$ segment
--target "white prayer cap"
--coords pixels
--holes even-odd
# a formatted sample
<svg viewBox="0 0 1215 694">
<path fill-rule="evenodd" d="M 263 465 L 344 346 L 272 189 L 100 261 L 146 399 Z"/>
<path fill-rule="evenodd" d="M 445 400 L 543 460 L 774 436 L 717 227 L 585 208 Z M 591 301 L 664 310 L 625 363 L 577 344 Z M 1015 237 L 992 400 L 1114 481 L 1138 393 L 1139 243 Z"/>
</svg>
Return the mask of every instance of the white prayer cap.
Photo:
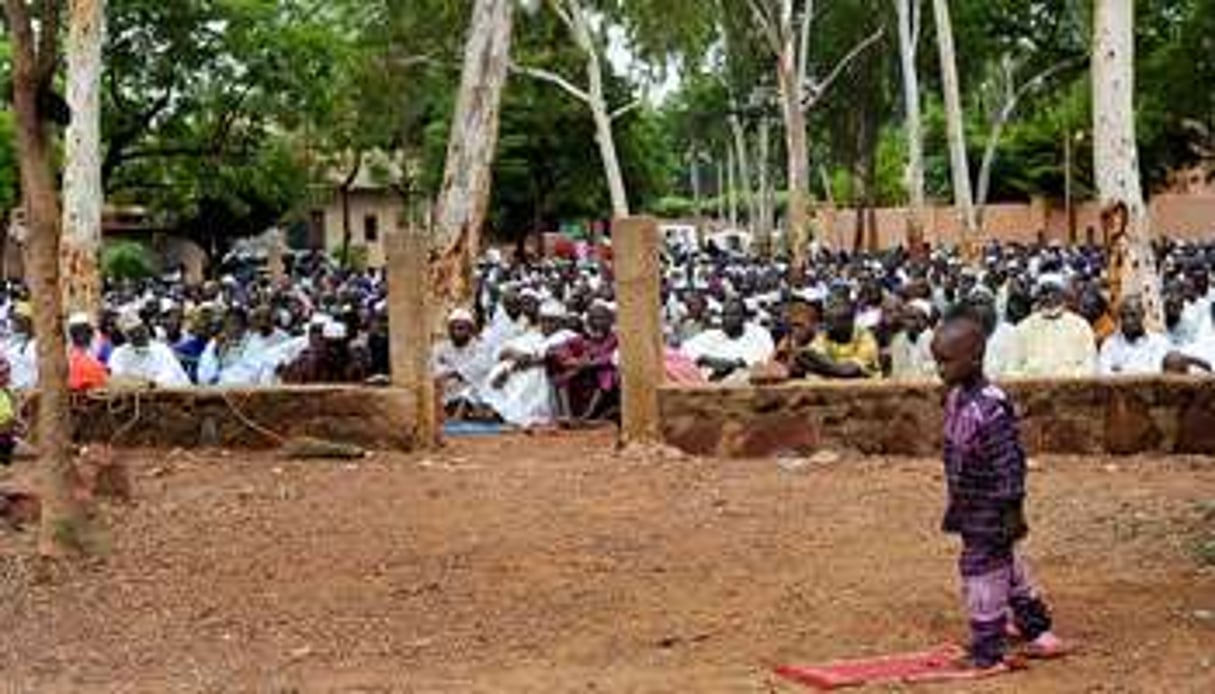
<svg viewBox="0 0 1215 694">
<path fill-rule="evenodd" d="M 166 313 L 171 311 L 177 307 L 177 302 L 169 298 L 162 298 L 159 303 L 159 309 L 161 313 Z"/>
<path fill-rule="evenodd" d="M 604 309 L 613 313 L 617 312 L 617 306 L 614 302 L 610 302 L 600 298 L 598 298 L 590 303 L 590 308 L 599 308 Z"/>
<path fill-rule="evenodd" d="M 475 324 L 475 319 L 472 312 L 464 308 L 455 308 L 449 313 L 447 322 L 450 324 L 455 323 L 460 323 Z"/>
<path fill-rule="evenodd" d="M 138 312 L 133 310 L 125 310 L 119 317 L 117 321 L 117 326 L 119 330 L 125 333 L 133 330 L 143 325 L 143 321 Z"/>
<path fill-rule="evenodd" d="M 325 339 L 336 340 L 346 339 L 347 335 L 347 329 L 345 324 L 339 321 L 329 321 L 324 326 L 322 335 Z"/>
<path fill-rule="evenodd" d="M 81 312 L 77 312 L 70 315 L 68 322 L 68 327 L 83 326 L 91 326 L 92 322 L 88 314 Z"/>
<path fill-rule="evenodd" d="M 332 322 L 332 319 L 328 316 L 322 313 L 316 313 L 310 318 L 309 325 L 317 327 L 323 327 Z"/>
<path fill-rule="evenodd" d="M 540 306 L 539 313 L 541 317 L 560 319 L 566 317 L 566 308 L 559 302 L 551 299 L 546 301 Z"/>
<path fill-rule="evenodd" d="M 1037 286 L 1039 290 L 1045 290 L 1050 289 L 1062 291 L 1066 285 L 1066 281 L 1062 275 L 1057 273 L 1045 273 L 1040 276 L 1038 280 Z"/>
<path fill-rule="evenodd" d="M 907 305 L 909 309 L 914 310 L 920 313 L 925 317 L 931 317 L 933 310 L 933 306 L 930 301 L 923 299 L 912 299 Z"/>
<path fill-rule="evenodd" d="M 538 301 L 543 298 L 540 292 L 530 287 L 526 287 L 519 292 L 519 296 L 522 298 L 530 298 Z"/>
</svg>

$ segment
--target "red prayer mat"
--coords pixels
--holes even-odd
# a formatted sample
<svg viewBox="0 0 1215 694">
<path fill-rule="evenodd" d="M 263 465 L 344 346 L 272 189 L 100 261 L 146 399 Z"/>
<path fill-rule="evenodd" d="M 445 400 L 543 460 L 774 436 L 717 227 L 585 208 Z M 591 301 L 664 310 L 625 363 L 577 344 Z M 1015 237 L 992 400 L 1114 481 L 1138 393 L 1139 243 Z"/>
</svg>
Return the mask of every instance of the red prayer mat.
<svg viewBox="0 0 1215 694">
<path fill-rule="evenodd" d="M 782 678 L 821 690 L 879 684 L 928 682 L 972 679 L 992 675 L 968 668 L 958 662 L 966 651 L 957 645 L 947 644 L 930 651 L 831 662 L 826 664 L 806 666 L 780 666 L 775 669 L 775 673 Z"/>
</svg>

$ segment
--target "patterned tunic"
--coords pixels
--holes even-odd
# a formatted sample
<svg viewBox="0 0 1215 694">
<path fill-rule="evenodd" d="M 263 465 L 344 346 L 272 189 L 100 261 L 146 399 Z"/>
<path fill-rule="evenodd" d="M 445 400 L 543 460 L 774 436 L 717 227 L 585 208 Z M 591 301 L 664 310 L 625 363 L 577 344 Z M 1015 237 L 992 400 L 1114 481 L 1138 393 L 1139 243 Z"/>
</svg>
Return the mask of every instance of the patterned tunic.
<svg viewBox="0 0 1215 694">
<path fill-rule="evenodd" d="M 1021 513 L 1025 490 L 1026 465 L 1013 406 L 1006 394 L 994 385 L 983 383 L 968 389 L 959 388 L 950 393 L 946 408 L 945 439 L 945 470 L 948 487 L 948 505 L 943 524 L 945 532 L 960 534 L 965 542 L 961 569 L 964 576 L 983 573 L 1011 560 L 1013 544 L 1026 533 Z"/>
</svg>

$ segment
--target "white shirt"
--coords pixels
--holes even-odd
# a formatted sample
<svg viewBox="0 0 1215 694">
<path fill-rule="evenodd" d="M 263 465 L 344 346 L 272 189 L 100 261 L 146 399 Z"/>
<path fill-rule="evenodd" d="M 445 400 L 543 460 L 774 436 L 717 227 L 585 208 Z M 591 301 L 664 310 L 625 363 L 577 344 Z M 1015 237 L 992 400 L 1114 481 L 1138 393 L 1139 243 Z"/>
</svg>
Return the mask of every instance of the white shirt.
<svg viewBox="0 0 1215 694">
<path fill-rule="evenodd" d="M 1019 350 L 1020 346 L 1016 326 L 1006 321 L 1000 321 L 987 343 L 984 364 L 984 369 L 987 376 L 993 379 L 999 379 L 1015 375 L 1015 370 L 1020 362 Z"/>
<path fill-rule="evenodd" d="M 1019 363 L 1012 373 L 1017 376 L 1054 378 L 1061 377 L 1090 377 L 1097 373 L 1097 355 L 1096 340 L 1091 327 L 1083 318 L 1069 311 L 1064 310 L 1053 316 L 1041 311 L 1035 313 L 1017 326 Z"/>
<path fill-rule="evenodd" d="M 776 350 L 770 333 L 765 329 L 749 323 L 744 326 L 743 333 L 737 338 L 729 338 L 722 329 L 710 329 L 688 340 L 682 347 L 682 351 L 695 362 L 703 357 L 729 360 L 741 360 L 749 367 L 762 363 L 770 359 Z"/>
<path fill-rule="evenodd" d="M 3 354 L 9 363 L 11 371 L 11 388 L 16 391 L 29 390 L 35 388 L 37 384 L 37 363 L 36 340 L 22 335 L 13 334 L 4 344 Z"/>
<path fill-rule="evenodd" d="M 160 342 L 153 341 L 143 348 L 137 348 L 128 343 L 116 348 L 111 355 L 108 365 L 113 378 L 129 378 L 148 381 L 165 388 L 179 388 L 191 386 L 190 380 L 173 351 L 166 345 Z"/>
<path fill-rule="evenodd" d="M 1117 375 L 1146 375 L 1162 373 L 1164 359 L 1172 349 L 1168 339 L 1159 333 L 1148 333 L 1133 341 L 1128 340 L 1120 330 L 1109 337 L 1101 347 L 1099 359 L 1099 371 L 1102 376 Z"/>
</svg>

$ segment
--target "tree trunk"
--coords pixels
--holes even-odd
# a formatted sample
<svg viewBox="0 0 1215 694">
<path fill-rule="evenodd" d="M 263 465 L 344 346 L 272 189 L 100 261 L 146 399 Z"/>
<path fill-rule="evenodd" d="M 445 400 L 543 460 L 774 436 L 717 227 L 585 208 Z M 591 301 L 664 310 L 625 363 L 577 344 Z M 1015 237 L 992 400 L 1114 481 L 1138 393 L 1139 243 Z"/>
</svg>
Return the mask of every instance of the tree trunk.
<svg viewBox="0 0 1215 694">
<path fill-rule="evenodd" d="M 1163 317 L 1159 280 L 1150 241 L 1150 224 L 1141 188 L 1134 120 L 1134 0 L 1095 0 L 1093 57 L 1094 161 L 1098 197 L 1103 209 L 1125 206 L 1128 214 L 1124 232 L 1111 239 L 1110 274 L 1112 301 L 1116 304 L 1126 296 L 1137 295 L 1144 301 L 1149 329 L 1162 329 Z"/>
<path fill-rule="evenodd" d="M 342 218 L 342 241 L 339 260 L 341 268 L 348 268 L 350 263 L 350 254 L 352 242 L 353 228 L 351 213 L 351 203 L 350 199 L 351 189 L 358 174 L 361 163 L 361 156 L 352 170 L 340 186 L 339 190 Z"/>
<path fill-rule="evenodd" d="M 66 136 L 63 187 L 63 239 L 61 260 L 64 300 L 67 311 L 82 311 L 96 316 L 101 304 L 101 281 L 99 267 L 103 197 L 101 170 L 101 117 L 100 96 L 102 65 L 102 48 L 105 19 L 105 0 L 72 0 L 67 48 L 67 100 L 72 115 Z"/>
<path fill-rule="evenodd" d="M 700 177 L 698 156 L 696 150 L 692 150 L 690 154 L 690 168 L 689 173 L 693 204 L 693 208 L 694 216 L 698 218 L 702 215 Z"/>
<path fill-rule="evenodd" d="M 739 189 L 746 197 L 744 201 L 746 220 L 745 226 L 753 235 L 756 231 L 756 223 L 757 215 L 755 198 L 752 194 L 752 183 L 753 179 L 746 134 L 746 129 L 738 116 L 731 116 L 730 122 L 733 138 L 738 177 L 734 188 L 737 196 Z"/>
<path fill-rule="evenodd" d="M 17 143 L 27 228 L 26 270 L 34 305 L 37 350 L 39 399 L 37 433 L 42 472 L 41 497 L 42 513 L 38 544 L 40 553 L 54 558 L 82 553 L 88 548 L 88 517 L 83 502 L 76 496 L 77 478 L 71 454 L 72 421 L 68 391 L 68 370 L 59 277 L 60 213 L 55 184 L 51 133 L 39 110 L 39 95 L 52 84 L 56 62 L 56 39 L 54 34 L 39 33 L 37 47 L 28 5 L 24 0 L 5 0 L 5 8 L 13 49 L 13 106 L 17 124 Z M 57 10 L 48 3 L 43 6 L 38 26 L 58 30 Z"/>
<path fill-rule="evenodd" d="M 473 272 L 491 193 L 492 165 L 497 146 L 501 98 L 508 74 L 514 0 L 476 0 L 466 45 L 459 92 L 450 134 L 443 179 L 438 197 L 433 244 L 439 253 L 431 265 L 431 285 L 435 300 L 432 305 L 437 316 L 445 316 L 448 309 L 471 299 L 473 291 Z"/>
<path fill-rule="evenodd" d="M 727 200 L 729 225 L 732 230 L 738 229 L 738 209 L 736 193 L 736 170 L 737 166 L 734 151 L 731 145 L 727 143 L 726 148 Z"/>
<path fill-rule="evenodd" d="M 810 193 L 809 189 L 810 169 L 805 116 L 801 104 L 802 90 L 797 76 L 794 44 L 790 34 L 778 59 L 778 74 L 786 139 L 788 173 L 787 238 L 792 268 L 795 273 L 805 270 L 807 249 L 810 239 Z"/>
<path fill-rule="evenodd" d="M 961 218 L 964 231 L 962 242 L 963 248 L 973 248 L 977 240 L 978 226 L 973 203 L 965 140 L 965 136 L 951 20 L 948 0 L 933 0 L 941 68 L 954 197 L 954 203 Z"/>
<path fill-rule="evenodd" d="M 918 16 L 919 0 L 895 0 L 898 24 L 899 43 L 905 113 L 905 126 L 908 144 L 908 161 L 906 173 L 906 181 L 908 197 L 908 212 L 906 224 L 907 242 L 910 251 L 919 248 L 923 242 L 923 226 L 925 215 L 925 180 L 921 108 L 918 73 L 916 65 Z"/>
<path fill-rule="evenodd" d="M 758 202 L 757 238 L 759 242 L 761 251 L 770 254 L 772 250 L 772 233 L 774 224 L 773 215 L 773 203 L 771 195 L 770 164 L 770 127 L 768 119 L 765 117 L 760 120 L 758 132 L 757 154 L 758 186 L 757 198 Z"/>
</svg>

